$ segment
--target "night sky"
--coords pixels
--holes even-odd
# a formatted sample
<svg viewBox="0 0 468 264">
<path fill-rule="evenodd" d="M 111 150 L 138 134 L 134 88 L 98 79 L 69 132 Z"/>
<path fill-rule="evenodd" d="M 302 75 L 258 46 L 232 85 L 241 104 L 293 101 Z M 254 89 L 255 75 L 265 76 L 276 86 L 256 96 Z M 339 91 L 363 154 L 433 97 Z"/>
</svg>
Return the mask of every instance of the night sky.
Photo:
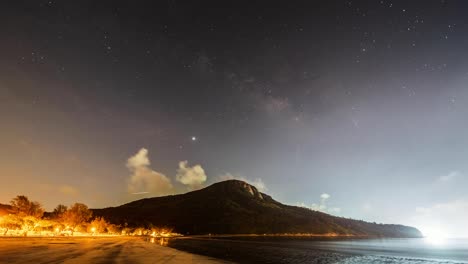
<svg viewBox="0 0 468 264">
<path fill-rule="evenodd" d="M 42 202 L 49 211 L 59 203 L 83 202 L 92 207 L 113 206 L 141 198 L 186 192 L 223 180 L 233 178 L 246 180 L 283 203 L 308 207 L 337 215 L 378 222 L 416 225 L 425 233 L 467 236 L 468 202 L 468 3 L 464 1 L 215 1 L 17 1 L 1 2 L 0 16 L 0 202 L 5 203 L 20 193 Z"/>
</svg>

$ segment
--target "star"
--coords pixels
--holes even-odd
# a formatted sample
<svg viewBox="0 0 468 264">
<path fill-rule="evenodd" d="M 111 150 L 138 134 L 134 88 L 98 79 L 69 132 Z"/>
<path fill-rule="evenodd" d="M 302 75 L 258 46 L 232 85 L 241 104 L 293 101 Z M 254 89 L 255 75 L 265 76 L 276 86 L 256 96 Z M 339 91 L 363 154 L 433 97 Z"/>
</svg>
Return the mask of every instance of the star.
<svg viewBox="0 0 468 264">
<path fill-rule="evenodd" d="M 196 141 L 198 139 L 194 136 L 192 136 L 191 139 L 192 141 Z"/>
</svg>

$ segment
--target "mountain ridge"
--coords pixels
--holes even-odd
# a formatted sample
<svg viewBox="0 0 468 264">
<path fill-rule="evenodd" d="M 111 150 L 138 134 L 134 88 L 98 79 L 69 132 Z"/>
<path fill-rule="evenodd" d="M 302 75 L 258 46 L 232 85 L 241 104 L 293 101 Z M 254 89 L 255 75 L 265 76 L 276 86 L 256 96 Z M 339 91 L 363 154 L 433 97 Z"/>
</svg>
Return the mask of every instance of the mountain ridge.
<svg viewBox="0 0 468 264">
<path fill-rule="evenodd" d="M 260 192 L 253 186 L 245 182 L 237 180 L 230 180 L 216 183 L 205 188 L 187 193 L 160 197 L 147 198 L 127 203 L 119 206 L 100 209 L 92 209 L 95 216 L 102 216 L 112 223 L 131 226 L 151 226 L 168 227 L 179 233 L 189 235 L 218 234 L 304 234 L 325 235 L 329 234 L 353 236 L 396 237 L 422 237 L 421 233 L 417 228 L 401 225 L 379 224 L 339 217 L 301 207 L 282 204 L 266 194 Z"/>
</svg>

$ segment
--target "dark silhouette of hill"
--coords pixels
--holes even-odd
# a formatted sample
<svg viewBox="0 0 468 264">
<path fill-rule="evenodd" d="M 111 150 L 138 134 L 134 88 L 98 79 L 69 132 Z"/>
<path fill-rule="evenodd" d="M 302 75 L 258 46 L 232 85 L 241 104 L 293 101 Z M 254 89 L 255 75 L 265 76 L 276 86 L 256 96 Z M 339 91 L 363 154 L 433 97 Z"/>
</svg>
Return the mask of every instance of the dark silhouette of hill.
<svg viewBox="0 0 468 264">
<path fill-rule="evenodd" d="M 275 234 L 289 233 L 330 234 L 391 237 L 422 237 L 420 231 L 415 228 L 406 226 L 379 224 L 343 218 L 300 207 L 281 204 L 265 194 L 260 192 L 254 187 L 242 181 L 233 180 L 216 183 L 203 189 L 184 194 L 138 200 L 121 206 L 101 209 L 93 209 L 94 216 L 102 216 L 112 223 L 133 226 L 146 226 L 171 227 L 176 232 L 184 234 Z"/>
</svg>

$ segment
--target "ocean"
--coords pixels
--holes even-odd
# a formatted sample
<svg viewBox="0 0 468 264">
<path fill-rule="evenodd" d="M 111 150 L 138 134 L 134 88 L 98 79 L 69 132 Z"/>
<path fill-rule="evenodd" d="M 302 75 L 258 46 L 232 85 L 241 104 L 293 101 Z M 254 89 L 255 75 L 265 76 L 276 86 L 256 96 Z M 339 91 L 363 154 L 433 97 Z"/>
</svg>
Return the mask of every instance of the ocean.
<svg viewBox="0 0 468 264">
<path fill-rule="evenodd" d="M 354 239 L 283 237 L 225 237 L 205 238 L 182 238 L 169 240 L 168 246 L 189 252 L 218 258 L 239 263 L 283 263 L 310 264 L 315 263 L 326 264 L 330 263 L 345 264 L 365 263 L 380 264 L 406 263 L 411 264 L 438 264 L 442 263 L 449 264 L 468 264 L 468 239 L 429 239 L 425 238 L 417 239 Z"/>
</svg>

